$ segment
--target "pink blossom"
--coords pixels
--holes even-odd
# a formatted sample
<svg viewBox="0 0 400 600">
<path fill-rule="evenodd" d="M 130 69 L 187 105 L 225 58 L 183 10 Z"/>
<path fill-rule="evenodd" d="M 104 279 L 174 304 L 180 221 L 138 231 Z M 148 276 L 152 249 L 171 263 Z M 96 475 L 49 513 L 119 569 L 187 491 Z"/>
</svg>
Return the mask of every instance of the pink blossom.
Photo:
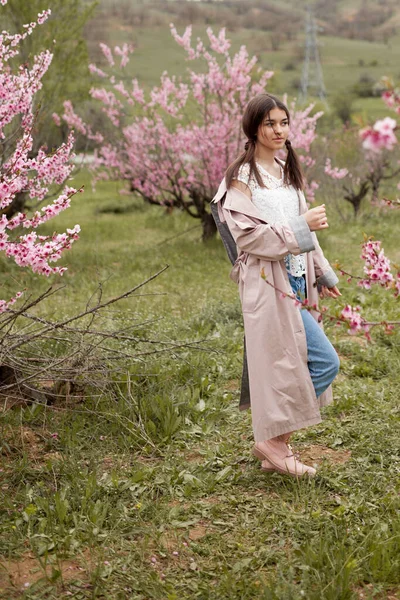
<svg viewBox="0 0 400 600">
<path fill-rule="evenodd" d="M 395 280 L 391 270 L 390 260 L 385 256 L 384 251 L 381 247 L 381 242 L 369 240 L 363 244 L 362 249 L 361 258 L 365 261 L 364 272 L 368 277 L 358 282 L 358 285 L 367 289 L 370 289 L 372 283 L 379 283 L 382 287 L 389 288 L 393 288 Z"/>
<path fill-rule="evenodd" d="M 344 168 L 340 169 L 336 167 L 332 168 L 331 161 L 328 157 L 326 160 L 324 171 L 327 174 L 334 179 L 341 179 L 348 175 L 349 172 L 347 168 Z"/>
<path fill-rule="evenodd" d="M 100 43 L 99 45 L 110 67 L 114 66 L 115 63 L 113 57 L 111 49 L 105 44 L 104 43 Z"/>
<path fill-rule="evenodd" d="M 386 105 L 393 110 L 398 114 L 400 114 L 400 90 L 393 88 L 393 85 L 387 80 L 386 84 L 389 84 L 390 89 L 386 90 L 382 95 L 382 98 Z"/>
<path fill-rule="evenodd" d="M 188 59 L 192 60 L 199 57 L 204 47 L 201 45 L 196 53 L 191 47 L 191 41 L 192 27 L 191 25 L 187 26 L 183 36 L 179 36 L 176 29 L 172 23 L 170 25 L 171 33 L 178 44 L 184 48 L 188 55 Z"/>
<path fill-rule="evenodd" d="M 309 203 L 313 203 L 315 199 L 315 193 L 318 188 L 319 190 L 319 183 L 314 180 L 313 180 L 309 183 L 306 179 L 305 186 L 305 194 L 307 198 Z"/>
<path fill-rule="evenodd" d="M 347 321 L 349 325 L 351 334 L 354 334 L 358 332 L 362 331 L 366 334 L 370 333 L 369 332 L 369 327 L 365 320 L 361 315 L 359 306 L 353 307 L 347 304 L 341 313 L 341 317 Z"/>
<path fill-rule="evenodd" d="M 52 116 L 53 120 L 57 126 L 61 126 L 61 121 L 60 117 L 57 113 L 53 113 Z"/>
<path fill-rule="evenodd" d="M 374 130 L 379 132 L 384 135 L 391 134 L 394 130 L 396 128 L 397 124 L 395 120 L 389 117 L 385 117 L 384 119 L 376 121 L 373 127 Z"/>
<path fill-rule="evenodd" d="M 44 148 L 39 149 L 36 156 L 32 157 L 34 125 L 37 102 L 36 95 L 42 86 L 42 79 L 49 67 L 53 56 L 48 49 L 33 57 L 30 65 L 26 64 L 14 69 L 10 61 L 17 56 L 19 44 L 39 25 L 43 24 L 52 12 L 48 10 L 39 13 L 37 21 L 24 25 L 24 33 L 11 35 L 6 30 L 0 34 L 0 139 L 5 139 L 5 131 L 7 130 L 7 152 L 0 166 L 0 208 L 5 209 L 19 193 L 25 193 L 38 204 L 45 199 L 53 185 L 62 185 L 71 174 L 74 139 L 72 133 L 66 142 L 50 153 Z M 0 218 L 0 251 L 21 267 L 28 267 L 34 272 L 48 276 L 52 274 L 62 275 L 66 268 L 51 265 L 59 260 L 63 254 L 78 237 L 79 225 L 65 233 L 48 236 L 38 236 L 35 230 L 37 226 L 52 218 L 68 207 L 72 196 L 76 193 L 75 189 L 67 187 L 53 202 L 30 215 L 19 213 L 10 218 L 3 214 Z M 0 311 L 3 312 L 11 307 L 22 294 L 18 292 L 8 301 L 0 300 Z M 53 115 L 54 120 L 59 121 L 58 115 Z"/>
<path fill-rule="evenodd" d="M 119 46 L 115 46 L 114 50 L 115 54 L 121 57 L 120 67 L 123 68 L 126 66 L 129 61 L 129 55 L 133 52 L 134 48 L 133 45 L 129 45 L 126 43 L 124 43 L 121 49 Z"/>
<path fill-rule="evenodd" d="M 107 74 L 102 70 L 95 65 L 93 64 L 89 64 L 89 70 L 91 74 L 94 74 L 104 78 L 107 77 Z"/>
<path fill-rule="evenodd" d="M 221 29 L 217 38 L 213 33 L 212 28 L 208 27 L 206 31 L 209 38 L 211 48 L 214 52 L 227 55 L 231 44 L 230 40 L 227 40 L 225 36 L 225 28 Z"/>
<path fill-rule="evenodd" d="M 361 129 L 359 133 L 362 140 L 362 144 L 365 150 L 375 153 L 378 153 L 385 149 L 388 150 L 392 150 L 397 141 L 394 131 L 396 127 L 396 121 L 389 117 L 387 117 L 382 120 L 377 120 L 373 127 L 368 127 Z"/>
</svg>

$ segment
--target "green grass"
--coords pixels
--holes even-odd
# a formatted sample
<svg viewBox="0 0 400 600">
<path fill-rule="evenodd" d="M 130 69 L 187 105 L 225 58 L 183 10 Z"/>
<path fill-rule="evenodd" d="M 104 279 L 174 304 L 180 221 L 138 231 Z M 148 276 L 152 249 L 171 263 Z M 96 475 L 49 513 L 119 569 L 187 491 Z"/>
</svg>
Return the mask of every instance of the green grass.
<svg viewBox="0 0 400 600">
<path fill-rule="evenodd" d="M 57 317 L 82 309 L 99 282 L 103 282 L 105 298 L 124 291 L 168 263 L 169 269 L 144 291 L 165 295 L 133 297 L 107 313 L 108 318 L 121 325 L 153 318 L 163 319 L 147 326 L 146 332 L 161 339 L 202 340 L 203 349 L 186 349 L 126 364 L 115 376 L 113 393 L 99 399 L 88 397 L 65 410 L 32 404 L 2 411 L 0 415 L 1 454 L 0 563 L 14 575 L 21 570 L 14 587 L 0 567 L 0 598 L 37 600 L 77 598 L 138 599 L 227 599 L 332 600 L 398 597 L 400 592 L 399 451 L 399 332 L 389 336 L 375 332 L 371 345 L 328 324 L 327 330 L 341 356 L 341 371 L 334 385 L 335 403 L 325 410 L 322 424 L 296 432 L 294 444 L 303 456 L 319 463 L 319 474 L 313 481 L 295 481 L 283 476 L 263 474 L 251 453 L 252 441 L 250 414 L 237 411 L 243 335 L 237 288 L 228 278 L 229 266 L 220 240 L 203 245 L 195 222 L 180 213 L 169 214 L 118 194 L 119 184 L 100 183 L 96 195 L 91 192 L 87 173 L 81 172 L 78 183 L 86 182 L 86 190 L 52 226 L 58 229 L 80 222 L 83 235 L 64 259 L 69 269 L 62 279 L 67 288 L 41 306 L 41 313 Z M 363 231 L 382 239 L 388 256 L 400 263 L 398 243 L 399 213 L 365 214 L 358 223 L 340 223 L 330 208 L 331 228 L 319 238 L 331 262 L 338 260 L 356 272 L 362 267 L 358 257 Z M 370 319 L 398 318 L 398 304 L 380 289 L 364 292 L 343 281 L 341 305 L 359 303 Z M 1 262 L 0 269 L 15 278 L 7 283 L 9 293 L 19 284 L 37 292 L 45 289 L 49 282 Z M 125 205 L 130 208 L 123 215 L 105 212 Z M 324 302 L 335 311 L 333 300 Z"/>
</svg>

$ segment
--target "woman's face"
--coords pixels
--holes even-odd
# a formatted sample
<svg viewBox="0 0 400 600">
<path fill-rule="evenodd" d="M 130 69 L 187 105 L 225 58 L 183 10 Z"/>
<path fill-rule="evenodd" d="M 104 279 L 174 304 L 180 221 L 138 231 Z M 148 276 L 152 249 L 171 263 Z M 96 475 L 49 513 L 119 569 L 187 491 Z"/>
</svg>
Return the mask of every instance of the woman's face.
<svg viewBox="0 0 400 600">
<path fill-rule="evenodd" d="M 289 121 L 285 111 L 279 108 L 275 107 L 267 114 L 265 116 L 259 127 L 257 135 L 257 143 L 258 143 L 267 148 L 273 150 L 278 150 L 282 148 L 289 134 Z"/>
</svg>

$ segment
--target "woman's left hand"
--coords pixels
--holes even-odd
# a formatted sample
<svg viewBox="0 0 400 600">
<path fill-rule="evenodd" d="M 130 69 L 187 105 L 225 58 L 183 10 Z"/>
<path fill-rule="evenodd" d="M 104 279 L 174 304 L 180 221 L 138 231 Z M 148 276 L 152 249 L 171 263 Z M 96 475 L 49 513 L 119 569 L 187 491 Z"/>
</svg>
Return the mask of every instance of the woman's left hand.
<svg viewBox="0 0 400 600">
<path fill-rule="evenodd" d="M 329 288 L 325 286 L 321 286 L 320 293 L 319 292 L 320 298 L 324 298 L 328 297 L 337 298 L 342 295 L 339 290 L 336 286 Z"/>
</svg>

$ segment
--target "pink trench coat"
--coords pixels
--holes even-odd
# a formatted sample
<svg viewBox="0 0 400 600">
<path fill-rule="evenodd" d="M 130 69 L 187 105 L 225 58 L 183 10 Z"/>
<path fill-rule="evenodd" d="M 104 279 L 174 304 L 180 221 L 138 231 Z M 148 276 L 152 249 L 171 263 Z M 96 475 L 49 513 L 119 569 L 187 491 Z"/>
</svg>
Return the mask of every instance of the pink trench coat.
<svg viewBox="0 0 400 600">
<path fill-rule="evenodd" d="M 292 293 L 283 258 L 289 253 L 296 255 L 306 251 L 306 273 L 307 295 L 310 305 L 318 304 L 318 284 L 331 287 L 337 283 L 338 279 L 324 256 L 314 232 L 311 232 L 302 214 L 308 210 L 303 193 L 299 194 L 300 216 L 282 225 L 269 225 L 262 217 L 259 211 L 247 196 L 235 188 L 226 189 L 226 184 L 223 180 L 212 202 L 217 203 L 219 220 L 227 225 L 237 245 L 238 255 L 230 276 L 238 284 L 243 313 L 250 391 L 252 420 L 255 442 L 261 441 L 321 422 L 320 408 L 332 402 L 332 391 L 331 386 L 317 399 L 307 364 L 307 343 L 300 311 L 291 298 L 282 298 L 277 289 Z M 312 316 L 318 321 L 319 312 L 311 311 Z M 273 287 L 261 278 L 261 270 Z"/>
</svg>

